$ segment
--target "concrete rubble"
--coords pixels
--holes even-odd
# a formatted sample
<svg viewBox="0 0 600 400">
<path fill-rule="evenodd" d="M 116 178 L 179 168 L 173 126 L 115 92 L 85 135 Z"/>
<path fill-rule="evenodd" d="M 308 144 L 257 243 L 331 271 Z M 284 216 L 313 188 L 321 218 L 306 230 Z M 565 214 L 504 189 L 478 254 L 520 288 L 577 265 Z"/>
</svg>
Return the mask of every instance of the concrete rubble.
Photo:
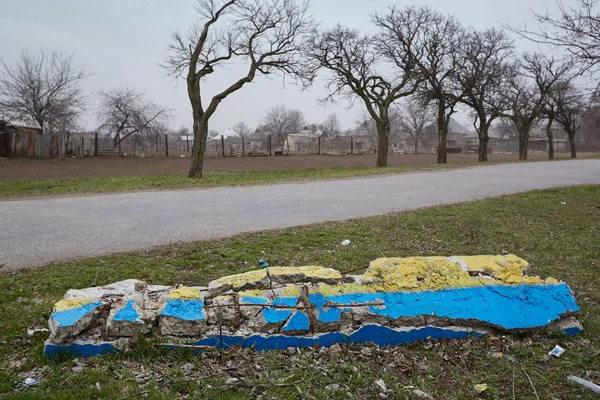
<svg viewBox="0 0 600 400">
<path fill-rule="evenodd" d="M 120 351 L 138 340 L 140 335 L 160 337 L 160 342 L 169 347 L 190 347 L 202 350 L 239 346 L 263 350 L 320 345 L 327 347 L 341 343 L 374 343 L 381 346 L 397 345 L 421 340 L 475 336 L 503 333 L 565 332 L 570 335 L 580 333 L 583 328 L 574 316 L 580 310 L 568 285 L 552 279 L 524 275 L 529 263 L 513 255 L 500 256 L 421 257 L 376 259 L 362 275 L 344 275 L 333 269 L 314 266 L 302 267 L 273 267 L 225 277 L 210 282 L 207 287 L 158 286 L 131 279 L 107 286 L 68 291 L 62 300 L 56 303 L 49 321 L 50 334 L 44 352 L 49 358 L 65 351 L 83 357 Z"/>
</svg>

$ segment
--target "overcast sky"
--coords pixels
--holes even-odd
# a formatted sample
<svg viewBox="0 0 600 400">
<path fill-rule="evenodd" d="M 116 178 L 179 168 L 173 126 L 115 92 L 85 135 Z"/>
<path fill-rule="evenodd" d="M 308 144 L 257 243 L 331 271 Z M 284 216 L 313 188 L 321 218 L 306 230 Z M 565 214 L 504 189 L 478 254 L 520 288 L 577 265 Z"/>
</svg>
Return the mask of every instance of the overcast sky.
<svg viewBox="0 0 600 400">
<path fill-rule="evenodd" d="M 91 94 L 99 90 L 126 85 L 146 92 L 152 100 L 173 110 L 173 127 L 191 126 L 191 112 L 184 83 L 167 78 L 158 64 L 165 58 L 171 31 L 186 30 L 194 18 L 194 0 L 0 0 L 0 53 L 5 61 L 11 62 L 18 58 L 22 50 L 36 51 L 40 49 L 75 52 L 77 62 L 82 64 L 91 75 L 85 82 L 86 90 Z M 368 30 L 372 12 L 384 12 L 391 5 L 428 5 L 442 12 L 455 15 L 467 26 L 483 28 L 505 24 L 536 27 L 531 10 L 554 13 L 557 5 L 551 0 L 434 0 L 417 2 L 382 0 L 312 0 L 312 10 L 317 20 L 325 26 L 330 26 L 338 22 L 351 27 Z M 344 128 L 353 128 L 362 113 L 362 107 L 348 108 L 348 104 L 343 101 L 325 108 L 316 101 L 325 95 L 322 82 L 303 92 L 293 85 L 282 86 L 281 80 L 259 77 L 256 81 L 230 96 L 223 102 L 211 121 L 211 128 L 223 131 L 242 120 L 254 128 L 268 109 L 278 103 L 302 110 L 309 122 L 322 122 L 330 113 L 337 113 Z M 228 86 L 237 76 L 233 70 L 212 74 L 207 88 L 212 91 Z M 94 111 L 91 107 L 83 122 L 87 129 L 95 129 L 96 123 Z M 471 127 L 464 112 L 460 118 L 461 122 Z M 532 48 L 532 44 L 517 42 L 522 47 Z M 566 6 L 575 0 L 564 0 Z"/>
</svg>

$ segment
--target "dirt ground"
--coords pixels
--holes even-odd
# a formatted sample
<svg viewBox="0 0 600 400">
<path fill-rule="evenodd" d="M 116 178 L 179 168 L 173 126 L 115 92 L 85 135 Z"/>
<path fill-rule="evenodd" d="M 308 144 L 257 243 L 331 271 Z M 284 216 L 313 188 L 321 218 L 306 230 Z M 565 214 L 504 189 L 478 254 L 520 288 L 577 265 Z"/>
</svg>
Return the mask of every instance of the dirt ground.
<svg viewBox="0 0 600 400">
<path fill-rule="evenodd" d="M 97 177 L 135 175 L 186 174 L 190 166 L 190 159 L 176 157 L 164 158 L 86 157 L 81 159 L 0 159 L 0 181 L 62 179 L 82 177 Z M 313 170 L 323 168 L 346 167 L 375 167 L 376 155 L 356 155 L 334 156 L 305 155 L 303 156 L 265 157 L 233 158 L 210 157 L 205 160 L 205 171 L 243 171 L 289 169 Z M 436 163 L 436 154 L 389 155 L 389 166 L 427 164 Z M 448 162 L 477 162 L 477 154 L 448 154 Z M 490 154 L 490 160 L 501 161 L 518 160 L 518 154 Z M 530 154 L 530 160 L 545 159 L 547 154 Z M 560 154 L 556 157 L 568 157 L 568 154 Z"/>
</svg>

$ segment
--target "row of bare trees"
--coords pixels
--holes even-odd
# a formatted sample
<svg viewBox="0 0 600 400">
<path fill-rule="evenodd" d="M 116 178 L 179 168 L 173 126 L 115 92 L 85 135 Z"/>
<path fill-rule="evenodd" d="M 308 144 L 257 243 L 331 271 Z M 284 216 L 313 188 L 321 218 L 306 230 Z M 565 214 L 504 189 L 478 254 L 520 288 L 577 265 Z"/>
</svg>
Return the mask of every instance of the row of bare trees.
<svg viewBox="0 0 600 400">
<path fill-rule="evenodd" d="M 513 43 L 502 28 L 479 30 L 463 27 L 456 18 L 442 14 L 428 7 L 392 7 L 385 13 L 372 15 L 373 33 L 363 33 L 340 24 L 330 29 L 322 30 L 315 26 L 306 2 L 293 0 L 198 0 L 198 19 L 186 34 L 174 33 L 169 57 L 163 65 L 172 75 L 185 78 L 193 111 L 195 140 L 189 177 L 202 177 L 203 158 L 210 118 L 225 98 L 254 80 L 257 75 L 279 75 L 293 79 L 305 85 L 310 84 L 321 70 L 328 71 L 328 96 L 322 101 L 334 101 L 341 97 L 363 105 L 376 127 L 378 139 L 377 167 L 387 167 L 388 146 L 393 108 L 434 110 L 438 134 L 438 163 L 447 162 L 446 141 L 451 118 L 459 106 L 468 107 L 473 117 L 473 125 L 479 136 L 479 159 L 486 162 L 490 127 L 497 118 L 509 118 L 518 132 L 520 159 L 527 159 L 529 135 L 533 125 L 542 118 L 561 124 L 569 135 L 574 157 L 575 149 L 576 116 L 583 110 L 575 100 L 583 96 L 573 83 L 574 75 L 570 63 L 547 56 L 541 52 L 517 54 Z M 235 60 L 246 64 L 247 72 L 207 102 L 203 102 L 201 89 L 205 80 L 216 73 L 223 64 Z M 277 138 L 289 121 L 285 109 L 275 109 L 266 122 Z M 424 120 L 429 115 L 406 112 L 401 121 L 416 136 L 423 130 Z M 559 33 L 564 27 L 546 17 L 537 16 L 543 22 L 554 23 Z M 559 37 L 550 41 L 555 44 L 569 43 L 569 37 Z M 596 58 L 586 52 L 580 51 L 573 56 Z M 574 31 L 581 26 L 571 21 L 568 27 Z"/>
</svg>

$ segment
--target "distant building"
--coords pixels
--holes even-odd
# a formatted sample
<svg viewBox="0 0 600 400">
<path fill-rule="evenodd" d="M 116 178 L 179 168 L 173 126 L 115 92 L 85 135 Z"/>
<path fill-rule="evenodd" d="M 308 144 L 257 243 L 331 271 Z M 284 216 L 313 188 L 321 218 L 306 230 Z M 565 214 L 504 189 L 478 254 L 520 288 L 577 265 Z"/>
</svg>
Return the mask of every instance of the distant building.
<svg viewBox="0 0 600 400">
<path fill-rule="evenodd" d="M 9 119 L 11 120 L 0 119 L 0 157 L 19 156 L 25 156 L 42 155 L 42 149 L 38 149 L 40 141 L 39 139 L 43 132 L 41 126 L 35 121 L 27 119 Z"/>
</svg>

